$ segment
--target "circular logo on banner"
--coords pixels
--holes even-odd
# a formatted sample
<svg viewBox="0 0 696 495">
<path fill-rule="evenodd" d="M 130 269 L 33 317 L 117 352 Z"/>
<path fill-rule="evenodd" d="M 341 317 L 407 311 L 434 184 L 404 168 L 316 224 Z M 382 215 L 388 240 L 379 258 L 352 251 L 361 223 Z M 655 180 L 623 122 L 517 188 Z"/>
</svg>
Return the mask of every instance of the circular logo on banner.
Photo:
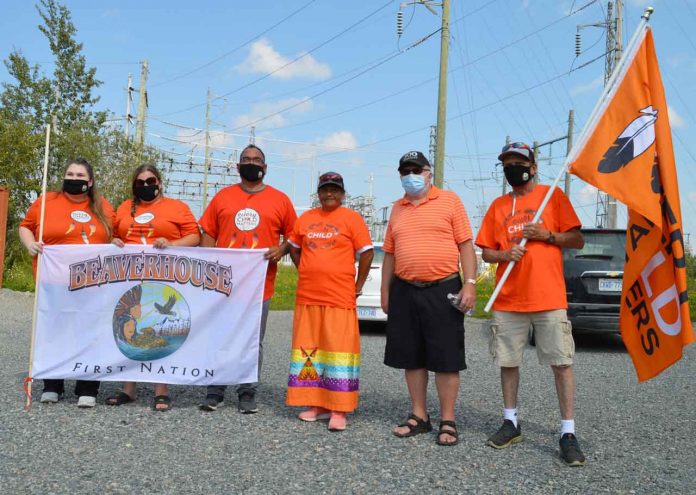
<svg viewBox="0 0 696 495">
<path fill-rule="evenodd" d="M 116 304 L 112 321 L 114 339 L 121 353 L 131 359 L 141 361 L 155 360 L 169 356 L 178 350 L 185 341 L 190 331 L 191 323 L 190 312 L 188 304 L 181 294 L 171 286 L 159 283 L 146 282 L 135 286 L 124 293 Z"/>
<path fill-rule="evenodd" d="M 260 217 L 259 213 L 255 210 L 251 208 L 245 208 L 237 212 L 235 216 L 235 224 L 237 228 L 241 231 L 249 231 L 253 230 L 258 227 L 260 221 Z"/>
<path fill-rule="evenodd" d="M 77 222 L 82 223 L 87 223 L 92 220 L 92 218 L 90 214 L 84 211 L 80 210 L 75 210 L 70 213 L 70 217 Z"/>
<path fill-rule="evenodd" d="M 154 220 L 155 216 L 153 213 L 147 212 L 141 214 L 134 218 L 134 221 L 139 224 L 145 224 L 149 223 L 153 220 Z"/>
</svg>

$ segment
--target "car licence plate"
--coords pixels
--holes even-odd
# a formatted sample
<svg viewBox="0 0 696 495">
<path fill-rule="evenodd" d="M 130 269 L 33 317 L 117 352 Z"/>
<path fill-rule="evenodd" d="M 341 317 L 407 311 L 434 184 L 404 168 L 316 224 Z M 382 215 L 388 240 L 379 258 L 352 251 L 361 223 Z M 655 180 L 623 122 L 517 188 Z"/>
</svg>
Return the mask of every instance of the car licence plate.
<svg viewBox="0 0 696 495">
<path fill-rule="evenodd" d="M 358 307 L 357 310 L 358 317 L 376 317 L 377 315 L 377 310 L 376 308 L 366 307 Z"/>
<path fill-rule="evenodd" d="M 599 291 L 606 292 L 622 292 L 622 279 L 611 279 L 599 278 Z"/>
</svg>

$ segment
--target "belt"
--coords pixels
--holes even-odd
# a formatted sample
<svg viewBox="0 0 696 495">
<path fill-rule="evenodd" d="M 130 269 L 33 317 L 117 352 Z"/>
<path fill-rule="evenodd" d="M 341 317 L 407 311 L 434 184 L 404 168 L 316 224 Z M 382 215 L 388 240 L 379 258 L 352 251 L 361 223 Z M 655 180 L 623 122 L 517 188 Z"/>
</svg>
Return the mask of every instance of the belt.
<svg viewBox="0 0 696 495">
<path fill-rule="evenodd" d="M 438 280 L 422 282 L 424 281 L 407 280 L 396 277 L 400 280 L 410 285 L 420 288 L 425 288 L 435 286 L 445 282 L 460 277 L 459 273 L 454 273 L 450 275 Z"/>
</svg>

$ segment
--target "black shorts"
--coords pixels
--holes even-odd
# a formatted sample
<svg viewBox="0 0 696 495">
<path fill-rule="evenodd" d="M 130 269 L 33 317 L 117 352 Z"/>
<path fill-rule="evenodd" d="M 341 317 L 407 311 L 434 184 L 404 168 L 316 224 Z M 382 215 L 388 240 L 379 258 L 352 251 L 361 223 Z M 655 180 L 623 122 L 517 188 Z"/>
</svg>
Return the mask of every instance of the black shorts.
<svg viewBox="0 0 696 495">
<path fill-rule="evenodd" d="M 401 369 L 425 369 L 435 372 L 455 372 L 466 369 L 464 329 L 464 314 L 451 305 L 447 297 L 449 293 L 457 294 L 463 288 L 459 277 L 428 287 L 417 287 L 395 277 L 390 285 L 388 316 L 386 331 L 386 345 L 384 363 L 388 366 Z"/>
</svg>

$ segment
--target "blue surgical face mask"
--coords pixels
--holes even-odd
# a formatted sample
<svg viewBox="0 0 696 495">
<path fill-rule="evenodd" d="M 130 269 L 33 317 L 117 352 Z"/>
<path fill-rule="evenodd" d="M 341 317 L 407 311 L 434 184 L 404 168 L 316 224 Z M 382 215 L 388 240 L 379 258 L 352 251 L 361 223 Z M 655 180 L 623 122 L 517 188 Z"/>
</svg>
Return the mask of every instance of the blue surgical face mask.
<svg viewBox="0 0 696 495">
<path fill-rule="evenodd" d="M 417 195 L 423 192 L 425 188 L 425 179 L 422 174 L 418 175 L 414 174 L 408 174 L 408 175 L 401 177 L 402 186 L 407 194 L 412 195 Z"/>
</svg>

